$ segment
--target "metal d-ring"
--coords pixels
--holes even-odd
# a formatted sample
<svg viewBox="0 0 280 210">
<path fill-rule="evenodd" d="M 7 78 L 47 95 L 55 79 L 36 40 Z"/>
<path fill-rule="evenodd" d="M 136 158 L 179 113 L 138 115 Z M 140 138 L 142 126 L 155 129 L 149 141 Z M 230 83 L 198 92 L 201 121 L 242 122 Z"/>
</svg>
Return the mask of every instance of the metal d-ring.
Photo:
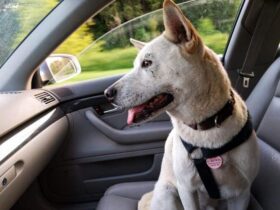
<svg viewBox="0 0 280 210">
<path fill-rule="evenodd" d="M 219 128 L 220 126 L 220 124 L 218 122 L 218 116 L 217 114 L 214 120 L 215 126 L 215 127 Z"/>
</svg>

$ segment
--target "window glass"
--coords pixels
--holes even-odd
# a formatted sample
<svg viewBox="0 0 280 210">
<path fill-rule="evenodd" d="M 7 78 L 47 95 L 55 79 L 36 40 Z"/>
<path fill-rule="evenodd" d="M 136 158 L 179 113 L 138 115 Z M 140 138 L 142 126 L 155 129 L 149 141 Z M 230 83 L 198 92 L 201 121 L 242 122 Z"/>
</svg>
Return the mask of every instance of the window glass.
<svg viewBox="0 0 280 210">
<path fill-rule="evenodd" d="M 138 51 L 133 48 L 129 41 L 129 37 L 143 41 L 148 41 L 157 36 L 164 30 L 162 16 L 162 2 L 157 0 L 141 1 L 118 0 L 93 18 L 89 20 L 68 38 L 62 45 L 58 47 L 55 53 L 64 53 L 78 56 L 82 69 L 81 74 L 66 82 L 67 83 L 75 82 L 120 74 L 128 72 L 132 67 L 134 59 Z M 218 54 L 223 54 L 239 8 L 242 0 L 196 0 L 194 1 L 176 1 L 179 5 L 185 14 L 192 22 L 201 34 L 204 42 Z"/>
<path fill-rule="evenodd" d="M 0 68 L 6 60 L 15 49 L 30 32 L 49 12 L 53 8 L 56 6 L 59 1 L 57 0 L 0 0 Z"/>
</svg>

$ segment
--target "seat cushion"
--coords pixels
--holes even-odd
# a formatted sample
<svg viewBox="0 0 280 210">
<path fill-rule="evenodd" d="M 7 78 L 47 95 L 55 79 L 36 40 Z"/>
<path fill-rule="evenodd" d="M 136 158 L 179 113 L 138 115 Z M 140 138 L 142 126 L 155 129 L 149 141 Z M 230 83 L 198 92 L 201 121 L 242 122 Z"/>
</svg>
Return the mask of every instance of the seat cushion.
<svg viewBox="0 0 280 210">
<path fill-rule="evenodd" d="M 263 209 L 259 203 L 252 194 L 250 200 L 250 202 L 248 208 L 248 210 L 263 210 Z"/>
<path fill-rule="evenodd" d="M 113 186 L 108 189 L 103 197 L 100 201 L 98 205 L 97 210 L 137 210 L 137 205 L 139 200 L 141 199 L 142 195 L 153 190 L 155 182 L 130 182 L 132 183 L 128 183 L 118 184 Z"/>
<path fill-rule="evenodd" d="M 279 139 L 280 123 L 280 58 L 273 63 L 264 75 L 248 98 L 246 102 L 251 114 L 253 122 L 259 141 L 259 145 L 261 153 L 260 162 L 260 171 L 253 184 L 252 189 L 252 193 L 256 199 L 261 205 L 263 209 L 272 210 L 279 206 L 280 180 L 280 143 Z"/>
<path fill-rule="evenodd" d="M 137 210 L 137 205 L 139 200 L 141 199 L 142 195 L 153 190 L 155 182 L 130 182 L 132 183 L 128 183 L 118 184 L 113 186 L 108 189 L 103 197 L 100 201 L 98 205 L 97 210 Z M 248 210 L 263 210 L 263 209 L 257 201 L 252 195 L 250 201 L 250 202 Z"/>
</svg>

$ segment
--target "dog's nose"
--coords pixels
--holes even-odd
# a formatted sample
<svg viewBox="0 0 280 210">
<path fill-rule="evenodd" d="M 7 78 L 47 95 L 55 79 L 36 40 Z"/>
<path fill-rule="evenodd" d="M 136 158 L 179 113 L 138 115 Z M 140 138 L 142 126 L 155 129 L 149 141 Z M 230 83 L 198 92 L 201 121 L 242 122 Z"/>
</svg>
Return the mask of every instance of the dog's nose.
<svg viewBox="0 0 280 210">
<path fill-rule="evenodd" d="M 107 88 L 104 92 L 104 94 L 107 98 L 108 99 L 111 101 L 113 101 L 117 93 L 117 90 L 113 87 L 109 87 L 111 88 Z"/>
</svg>

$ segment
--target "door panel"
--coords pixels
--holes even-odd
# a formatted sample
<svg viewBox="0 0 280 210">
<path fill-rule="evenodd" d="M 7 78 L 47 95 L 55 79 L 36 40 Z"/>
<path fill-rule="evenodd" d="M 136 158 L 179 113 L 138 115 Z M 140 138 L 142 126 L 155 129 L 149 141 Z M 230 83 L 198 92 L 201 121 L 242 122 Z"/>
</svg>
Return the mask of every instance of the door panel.
<svg viewBox="0 0 280 210">
<path fill-rule="evenodd" d="M 115 81 L 120 77 L 113 77 L 115 78 L 102 79 L 102 83 L 98 80 L 65 87 L 62 89 L 57 88 L 51 91 L 61 96 L 60 100 L 65 103 L 62 106 L 65 112 L 69 122 L 69 132 L 66 141 L 58 155 L 47 168 L 40 178 L 40 183 L 44 193 L 51 202 L 62 203 L 88 201 L 97 201 L 103 194 L 107 188 L 114 184 L 123 182 L 156 180 L 159 174 L 164 148 L 165 140 L 172 127 L 169 118 L 166 114 L 160 116 L 152 121 L 139 126 L 134 126 L 130 127 L 126 125 L 127 110 L 115 110 L 112 112 L 105 112 L 114 108 L 107 101 L 103 95 L 103 90 Z"/>
<path fill-rule="evenodd" d="M 63 155 L 63 159 L 68 161 L 71 160 L 76 160 L 80 158 L 98 158 L 106 156 L 117 156 L 121 153 L 143 150 L 153 149 L 162 147 L 164 143 L 165 138 L 152 140 L 148 143 L 141 143 L 128 145 L 120 144 L 114 140 L 111 139 L 103 133 L 98 130 L 92 123 L 88 121 L 86 117 L 86 112 L 90 109 L 84 109 L 69 114 L 67 115 L 70 124 L 71 130 L 68 137 L 66 145 L 64 147 Z M 144 135 L 145 130 L 143 130 L 141 135 Z M 131 139 L 131 143 L 135 140 Z"/>
</svg>

